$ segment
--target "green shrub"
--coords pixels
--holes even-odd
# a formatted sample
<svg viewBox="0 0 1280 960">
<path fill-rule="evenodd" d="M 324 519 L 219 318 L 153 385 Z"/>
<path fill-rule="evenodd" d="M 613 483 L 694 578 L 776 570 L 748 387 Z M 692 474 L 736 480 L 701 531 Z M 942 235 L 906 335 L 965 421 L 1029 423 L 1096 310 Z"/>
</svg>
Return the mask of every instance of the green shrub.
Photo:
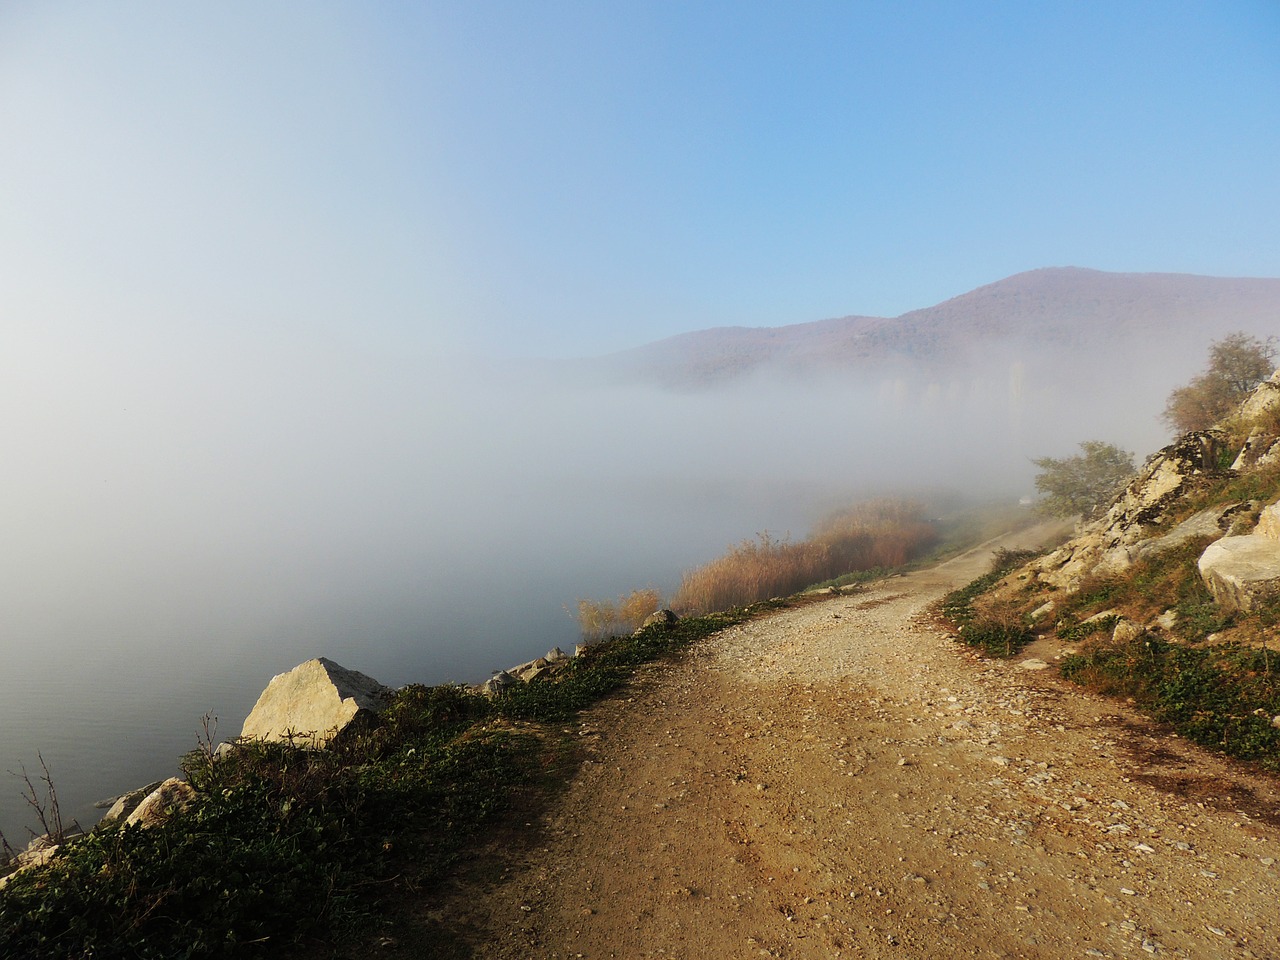
<svg viewBox="0 0 1280 960">
<path fill-rule="evenodd" d="M 1059 628 L 1057 632 L 1058 638 L 1067 641 L 1078 641 L 1097 634 L 1111 632 L 1120 618 L 1115 615 L 1109 615 Z"/>
<path fill-rule="evenodd" d="M 981 617 L 959 627 L 959 638 L 969 646 L 981 649 L 989 656 L 1007 658 L 1019 652 L 1034 639 L 1034 634 L 1027 626 L 1007 620 Z"/>
<path fill-rule="evenodd" d="M 1004 574 L 1028 563 L 1041 555 L 1041 551 L 1031 549 L 1009 548 L 1000 547 L 993 552 L 992 565 L 992 571 L 1000 571 Z"/>
</svg>

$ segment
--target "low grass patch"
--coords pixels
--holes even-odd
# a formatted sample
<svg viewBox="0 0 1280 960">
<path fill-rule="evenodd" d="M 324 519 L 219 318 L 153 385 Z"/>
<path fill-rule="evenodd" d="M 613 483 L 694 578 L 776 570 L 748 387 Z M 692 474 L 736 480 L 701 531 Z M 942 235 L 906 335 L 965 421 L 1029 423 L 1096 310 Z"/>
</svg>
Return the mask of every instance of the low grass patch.
<svg viewBox="0 0 1280 960">
<path fill-rule="evenodd" d="M 1120 617 L 1116 615 L 1107 615 L 1068 626 L 1060 627 L 1057 632 L 1058 638 L 1068 641 L 1079 641 L 1099 634 L 1112 632 Z"/>
<path fill-rule="evenodd" d="M 244 958 L 334 954 L 316 944 L 367 943 L 407 920 L 394 905 L 416 898 L 415 916 L 436 889 L 444 892 L 483 832 L 518 808 L 528 817 L 564 780 L 567 742 L 558 724 L 622 685 L 640 665 L 661 659 L 714 632 L 786 604 L 780 601 L 687 620 L 595 645 L 558 676 L 517 686 L 491 700 L 459 685 L 405 687 L 380 719 L 319 752 L 287 744 L 252 742 L 216 757 L 208 744 L 184 758 L 183 767 L 198 796 L 190 809 L 156 828 L 108 826 L 67 847 L 48 866 L 16 875 L 0 893 L 0 958 L 51 958 Z M 448 956 L 466 956 L 466 947 L 453 944 Z"/>
<path fill-rule="evenodd" d="M 591 647 L 568 663 L 564 671 L 552 678 L 509 687 L 494 702 L 494 708 L 502 716 L 513 720 L 540 721 L 564 720 L 612 692 L 627 681 L 638 666 L 668 656 L 713 633 L 767 611 L 786 605 L 786 601 L 773 601 L 725 612 L 678 620 L 670 626 L 654 626 L 631 636 L 618 637 Z"/>
<path fill-rule="evenodd" d="M 987 656 L 1012 657 L 1035 638 L 1020 608 L 1011 603 L 1005 602 L 987 606 L 980 611 L 975 602 L 1009 573 L 1038 555 L 1035 551 L 1019 551 L 999 550 L 994 556 L 991 570 L 963 587 L 947 594 L 939 604 L 940 613 L 954 626 L 961 641 L 984 652 Z"/>
<path fill-rule="evenodd" d="M 1057 613 L 1063 622 L 1082 621 L 1104 610 L 1112 608 L 1126 593 L 1125 585 L 1118 579 L 1111 577 L 1090 577 L 1083 582 L 1078 590 L 1059 601 Z"/>
<path fill-rule="evenodd" d="M 1196 742 L 1274 771 L 1280 771 L 1280 731 L 1270 721 L 1280 713 L 1280 665 L 1271 651 L 1234 644 L 1195 647 L 1171 642 L 1149 634 L 1121 644 L 1103 643 L 1089 651 L 1069 656 L 1062 665 L 1063 676 L 1105 694 L 1129 697 L 1158 719 L 1171 723 L 1179 733 Z"/>
</svg>

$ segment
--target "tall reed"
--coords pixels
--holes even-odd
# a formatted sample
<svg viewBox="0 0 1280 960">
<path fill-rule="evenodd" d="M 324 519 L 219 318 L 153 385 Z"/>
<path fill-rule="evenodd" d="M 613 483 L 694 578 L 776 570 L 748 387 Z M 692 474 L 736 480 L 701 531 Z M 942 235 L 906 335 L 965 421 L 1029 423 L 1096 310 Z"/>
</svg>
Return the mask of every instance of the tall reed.
<svg viewBox="0 0 1280 960">
<path fill-rule="evenodd" d="M 722 556 L 685 574 L 671 606 L 684 615 L 718 611 L 796 592 L 812 584 L 853 572 L 902 566 L 936 541 L 937 533 L 918 502 L 882 499 L 861 503 L 825 518 L 808 538 L 798 542 L 775 538 L 766 531 L 731 548 Z"/>
<path fill-rule="evenodd" d="M 615 601 L 579 599 L 577 617 L 583 639 L 589 642 L 634 632 L 648 616 L 663 607 L 660 592 L 653 588 L 637 589 Z"/>
</svg>

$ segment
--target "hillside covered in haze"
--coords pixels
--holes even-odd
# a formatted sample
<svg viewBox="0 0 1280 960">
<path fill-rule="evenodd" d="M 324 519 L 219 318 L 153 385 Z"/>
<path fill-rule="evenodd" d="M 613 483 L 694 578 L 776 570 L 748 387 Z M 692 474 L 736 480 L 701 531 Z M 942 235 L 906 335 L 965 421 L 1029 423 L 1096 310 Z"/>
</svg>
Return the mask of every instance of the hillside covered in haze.
<svg viewBox="0 0 1280 960">
<path fill-rule="evenodd" d="M 1280 329 L 1280 279 L 1233 279 L 1174 274 L 1125 274 L 1069 267 L 1040 269 L 1016 275 L 895 318 L 852 316 L 777 327 L 728 327 L 694 331 L 590 361 L 598 375 L 621 382 L 651 383 L 682 390 L 702 389 L 765 373 L 782 378 L 853 375 L 868 381 L 894 376 L 943 385 L 954 380 L 998 376 L 1035 377 L 1054 383 L 1079 377 L 1106 378 L 1158 365 L 1170 384 L 1181 382 L 1201 364 L 1208 342 L 1237 329 L 1265 337 Z"/>
</svg>

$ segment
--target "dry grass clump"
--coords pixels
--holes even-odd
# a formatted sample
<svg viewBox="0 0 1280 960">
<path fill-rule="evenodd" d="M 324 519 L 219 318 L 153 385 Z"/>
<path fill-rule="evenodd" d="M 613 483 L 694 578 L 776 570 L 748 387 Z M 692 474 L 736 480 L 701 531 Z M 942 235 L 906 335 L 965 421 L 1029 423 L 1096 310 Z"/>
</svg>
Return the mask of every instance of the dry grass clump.
<svg viewBox="0 0 1280 960">
<path fill-rule="evenodd" d="M 808 541 L 798 543 L 775 539 L 765 531 L 752 540 L 744 540 L 720 557 L 685 574 L 673 600 L 673 606 L 683 614 L 704 613 L 741 606 L 760 600 L 794 593 L 810 584 L 827 578 L 828 552 L 823 545 Z"/>
<path fill-rule="evenodd" d="M 891 499 L 877 499 L 857 505 L 830 516 L 815 531 L 809 540 L 827 548 L 828 578 L 855 571 L 900 566 L 917 557 L 922 550 L 934 543 L 938 535 L 936 526 L 925 517 L 923 506 L 917 502 Z"/>
<path fill-rule="evenodd" d="M 936 541 L 936 529 L 923 515 L 923 507 L 917 503 L 884 499 L 860 504 L 827 518 L 806 541 L 793 542 L 764 533 L 730 548 L 726 554 L 685 574 L 673 600 L 673 607 L 684 614 L 699 614 L 741 606 L 772 597 L 792 594 L 810 585 L 856 571 L 902 566 Z"/>
<path fill-rule="evenodd" d="M 658 590 L 651 588 L 633 590 L 629 595 L 621 597 L 616 601 L 579 599 L 577 617 L 584 640 L 597 641 L 608 637 L 633 633 L 647 617 L 662 607 L 662 599 Z"/>
</svg>

